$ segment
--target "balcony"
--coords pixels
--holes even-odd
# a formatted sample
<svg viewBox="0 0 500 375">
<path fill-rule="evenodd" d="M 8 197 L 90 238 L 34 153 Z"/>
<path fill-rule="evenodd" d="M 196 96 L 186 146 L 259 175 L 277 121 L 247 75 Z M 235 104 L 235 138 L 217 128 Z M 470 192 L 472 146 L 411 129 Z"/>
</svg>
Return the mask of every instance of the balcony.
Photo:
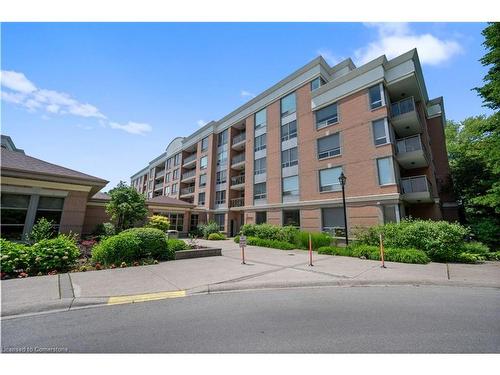
<svg viewBox="0 0 500 375">
<path fill-rule="evenodd" d="M 237 150 L 239 151 L 244 149 L 246 145 L 246 133 L 243 132 L 236 136 L 232 139 L 232 149 Z"/>
<path fill-rule="evenodd" d="M 193 180 L 195 180 L 196 176 L 196 170 L 190 170 L 192 171 L 184 172 L 182 175 L 181 181 L 183 182 L 187 182 Z"/>
<path fill-rule="evenodd" d="M 417 114 L 415 103 L 413 97 L 410 97 L 391 104 L 391 116 L 392 114 L 391 122 L 395 130 L 398 135 L 404 137 L 420 133 L 422 129 L 418 113 Z"/>
<path fill-rule="evenodd" d="M 236 190 L 244 190 L 245 184 L 245 176 L 243 173 L 242 175 L 231 177 L 231 189 Z"/>
<path fill-rule="evenodd" d="M 159 183 L 158 183 L 154 185 L 154 189 L 155 191 L 158 190 L 163 189 L 163 182 Z"/>
<path fill-rule="evenodd" d="M 191 187 L 182 188 L 180 194 L 181 198 L 183 196 L 186 196 L 194 194 L 195 188 L 194 186 L 189 186 Z"/>
<path fill-rule="evenodd" d="M 412 169 L 425 167 L 429 166 L 429 162 L 427 156 L 426 149 L 422 143 L 420 135 L 412 136 L 397 140 L 397 153 L 396 157 L 399 164 L 405 169 Z"/>
<path fill-rule="evenodd" d="M 165 174 L 165 169 L 164 169 L 157 171 L 155 174 L 155 179 L 157 179 L 163 177 Z"/>
<path fill-rule="evenodd" d="M 425 175 L 420 176 L 415 176 L 411 177 L 401 178 L 401 190 L 403 195 L 403 199 L 409 202 L 419 203 L 424 202 L 433 202 L 432 193 L 432 188 L 430 183 Z"/>
<path fill-rule="evenodd" d="M 245 153 L 241 153 L 232 158 L 231 163 L 231 167 L 232 169 L 241 170 L 245 168 Z"/>
<path fill-rule="evenodd" d="M 231 203 L 230 207 L 243 207 L 244 205 L 244 197 L 241 197 L 237 198 L 231 199 Z"/>
<path fill-rule="evenodd" d="M 183 167 L 186 168 L 193 168 L 196 166 L 197 154 L 195 153 L 183 159 Z"/>
</svg>

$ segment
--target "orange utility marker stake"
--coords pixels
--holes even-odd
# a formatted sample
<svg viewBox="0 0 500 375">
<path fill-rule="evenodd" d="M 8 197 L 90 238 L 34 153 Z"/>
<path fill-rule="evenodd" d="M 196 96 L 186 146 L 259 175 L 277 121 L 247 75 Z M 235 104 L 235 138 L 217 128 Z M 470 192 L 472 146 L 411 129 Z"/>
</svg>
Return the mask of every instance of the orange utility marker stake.
<svg viewBox="0 0 500 375">
<path fill-rule="evenodd" d="M 309 266 L 313 266 L 312 253 L 312 243 L 311 234 L 309 234 Z"/>
<path fill-rule="evenodd" d="M 380 249 L 381 261 L 382 263 L 381 268 L 386 268 L 384 261 L 384 248 L 383 239 L 383 235 L 381 232 L 380 237 Z"/>
<path fill-rule="evenodd" d="M 242 263 L 240 264 L 246 264 L 245 261 L 245 252 L 246 240 L 246 236 L 240 236 L 240 239 L 239 244 L 241 249 L 242 259 Z"/>
</svg>

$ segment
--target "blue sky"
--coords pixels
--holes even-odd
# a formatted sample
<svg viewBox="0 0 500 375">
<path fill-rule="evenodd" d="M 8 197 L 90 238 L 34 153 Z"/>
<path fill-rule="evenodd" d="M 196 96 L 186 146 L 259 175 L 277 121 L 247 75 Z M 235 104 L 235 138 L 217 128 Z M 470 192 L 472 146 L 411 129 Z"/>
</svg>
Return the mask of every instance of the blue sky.
<svg viewBox="0 0 500 375">
<path fill-rule="evenodd" d="M 350 56 L 357 65 L 385 53 L 391 57 L 414 47 L 418 48 L 430 98 L 444 95 L 447 119 L 460 120 L 468 116 L 490 113 L 471 88 L 480 85 L 486 70 L 477 60 L 484 54 L 481 32 L 485 23 L 438 23 L 384 24 L 340 23 L 222 23 L 96 23 L 92 24 L 52 23 L 2 23 L 1 28 L 1 58 L 2 80 L 1 134 L 10 135 L 18 147 L 25 149 L 29 155 L 110 180 L 106 190 L 122 179 L 129 182 L 129 177 L 162 152 L 173 137 L 188 135 L 205 122 L 219 119 L 251 98 L 321 54 L 332 64 Z"/>
</svg>

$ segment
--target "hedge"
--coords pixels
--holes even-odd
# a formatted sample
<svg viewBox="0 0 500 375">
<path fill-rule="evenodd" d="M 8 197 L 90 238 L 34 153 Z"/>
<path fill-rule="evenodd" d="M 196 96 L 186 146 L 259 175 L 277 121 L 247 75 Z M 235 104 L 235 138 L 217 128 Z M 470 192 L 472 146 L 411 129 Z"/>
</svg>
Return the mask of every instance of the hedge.
<svg viewBox="0 0 500 375">
<path fill-rule="evenodd" d="M 318 249 L 318 253 L 321 254 L 357 257 L 364 257 L 373 260 L 380 260 L 380 247 L 368 245 L 356 245 L 358 246 L 340 247 L 322 247 Z M 425 264 L 430 262 L 429 258 L 423 251 L 415 249 L 385 248 L 384 251 L 384 260 L 394 262 L 420 264 Z"/>
<path fill-rule="evenodd" d="M 247 237 L 247 245 L 256 246 L 279 249 L 284 250 L 289 250 L 296 249 L 296 245 L 289 243 L 285 241 L 273 240 L 263 239 L 255 237 Z M 239 243 L 239 238 L 238 236 L 238 241 L 236 241 L 236 237 L 234 241 Z"/>
<path fill-rule="evenodd" d="M 224 234 L 220 233 L 210 233 L 208 236 L 208 240 L 225 240 L 226 238 L 226 236 Z"/>
<path fill-rule="evenodd" d="M 146 257 L 147 253 L 141 250 L 141 241 L 138 235 L 132 232 L 123 232 L 121 233 L 107 238 L 92 248 L 92 261 L 107 265 L 112 264 L 118 264 L 122 262 L 132 262 Z"/>
<path fill-rule="evenodd" d="M 167 241 L 167 245 L 169 252 L 169 254 L 173 257 L 169 259 L 174 259 L 175 257 L 175 252 L 177 251 L 186 250 L 189 248 L 187 244 L 183 241 L 178 239 L 170 239 Z"/>
<path fill-rule="evenodd" d="M 128 229 L 120 233 L 133 233 L 139 237 L 141 251 L 140 258 L 134 260 L 151 257 L 151 258 L 159 260 L 170 260 L 175 258 L 175 252 L 170 252 L 167 245 L 167 236 L 164 231 L 156 228 L 148 227 L 143 228 L 134 228 Z"/>
</svg>

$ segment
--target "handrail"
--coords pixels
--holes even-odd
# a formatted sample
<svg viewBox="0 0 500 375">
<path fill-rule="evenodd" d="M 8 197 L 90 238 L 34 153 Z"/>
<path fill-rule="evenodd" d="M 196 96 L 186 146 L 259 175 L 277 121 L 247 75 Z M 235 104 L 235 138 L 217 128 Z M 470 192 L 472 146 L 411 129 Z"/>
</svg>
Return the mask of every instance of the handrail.
<svg viewBox="0 0 500 375">
<path fill-rule="evenodd" d="M 413 97 L 410 97 L 403 99 L 393 103 L 391 103 L 391 113 L 393 117 L 399 116 L 407 113 L 415 111 L 415 104 L 414 99 Z"/>
</svg>

